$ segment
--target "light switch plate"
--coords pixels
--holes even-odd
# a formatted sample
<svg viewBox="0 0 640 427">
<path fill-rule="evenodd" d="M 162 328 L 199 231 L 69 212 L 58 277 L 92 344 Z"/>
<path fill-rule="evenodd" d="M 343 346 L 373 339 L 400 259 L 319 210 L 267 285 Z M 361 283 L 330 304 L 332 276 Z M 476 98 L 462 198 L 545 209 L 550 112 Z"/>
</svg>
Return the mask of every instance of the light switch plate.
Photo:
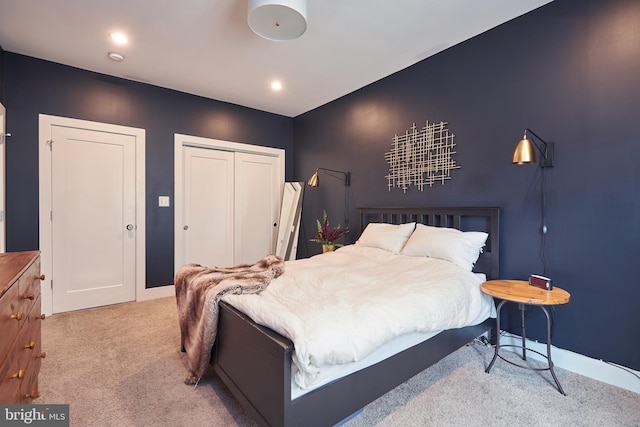
<svg viewBox="0 0 640 427">
<path fill-rule="evenodd" d="M 161 207 L 170 207 L 170 196 L 159 196 L 158 201 L 158 206 Z"/>
</svg>

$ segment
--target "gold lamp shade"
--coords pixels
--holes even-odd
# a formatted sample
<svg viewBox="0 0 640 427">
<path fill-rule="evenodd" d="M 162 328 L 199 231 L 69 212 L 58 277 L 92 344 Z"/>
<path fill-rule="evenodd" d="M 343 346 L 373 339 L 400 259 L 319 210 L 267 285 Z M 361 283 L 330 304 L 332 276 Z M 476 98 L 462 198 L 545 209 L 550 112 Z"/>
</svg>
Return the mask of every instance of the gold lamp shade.
<svg viewBox="0 0 640 427">
<path fill-rule="evenodd" d="M 520 140 L 513 154 L 512 163 L 517 164 L 528 164 L 536 162 L 536 156 L 535 149 L 534 145 L 530 139 L 528 139 L 526 133 L 525 134 L 522 140 Z"/>
<path fill-rule="evenodd" d="M 318 171 L 316 171 L 310 178 L 308 181 L 308 185 L 311 187 L 318 187 L 319 183 Z"/>
</svg>

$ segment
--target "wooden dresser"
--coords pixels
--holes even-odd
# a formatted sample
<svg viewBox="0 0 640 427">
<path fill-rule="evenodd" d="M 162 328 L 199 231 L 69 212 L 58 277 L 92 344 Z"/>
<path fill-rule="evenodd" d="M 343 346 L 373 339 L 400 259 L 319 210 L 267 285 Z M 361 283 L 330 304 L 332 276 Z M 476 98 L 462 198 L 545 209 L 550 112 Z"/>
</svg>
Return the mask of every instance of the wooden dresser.
<svg viewBox="0 0 640 427">
<path fill-rule="evenodd" d="M 41 349 L 41 322 L 45 316 L 41 314 L 40 283 L 44 278 L 40 272 L 40 251 L 0 253 L 0 367 L 0 404 L 29 403 L 38 396 L 38 377 L 41 361 L 45 354 Z"/>
</svg>

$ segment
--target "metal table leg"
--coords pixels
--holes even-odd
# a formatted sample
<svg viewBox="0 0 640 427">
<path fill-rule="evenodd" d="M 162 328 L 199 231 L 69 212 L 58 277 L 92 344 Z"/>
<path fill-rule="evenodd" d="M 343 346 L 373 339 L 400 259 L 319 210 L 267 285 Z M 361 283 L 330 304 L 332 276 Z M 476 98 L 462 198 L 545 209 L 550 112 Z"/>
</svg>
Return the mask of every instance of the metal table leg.
<svg viewBox="0 0 640 427">
<path fill-rule="evenodd" d="M 503 306 L 508 300 L 501 300 L 497 307 L 496 322 L 496 343 L 494 355 L 485 372 L 489 373 L 498 357 L 511 364 L 522 368 L 541 371 L 544 370 L 549 370 L 560 393 L 566 396 L 566 394 L 560 384 L 553 369 L 554 365 L 551 356 L 551 317 L 547 308 L 543 305 L 538 305 L 542 310 L 546 316 L 547 328 L 547 354 L 545 355 L 535 350 L 530 350 L 541 355 L 542 356 L 547 358 L 548 364 L 548 368 L 534 368 L 518 364 L 506 359 L 498 354 L 501 347 L 500 340 L 500 314 Z M 524 320 L 524 303 L 519 303 L 519 307 L 521 311 L 522 333 L 522 359 L 526 361 L 525 323 Z M 516 345 L 503 345 L 507 347 L 519 347 Z"/>
<path fill-rule="evenodd" d="M 521 313 L 521 327 L 522 333 L 521 337 L 522 341 L 522 359 L 526 361 L 526 338 L 525 317 L 525 304 L 521 303 L 518 303 L 519 308 Z"/>
<path fill-rule="evenodd" d="M 566 394 L 562 388 L 555 374 L 553 367 L 554 367 L 551 356 L 551 317 L 546 306 L 541 305 L 539 306 L 545 314 L 547 322 L 547 357 L 548 361 L 549 369 L 556 384 L 560 393 L 566 396 Z"/>
<path fill-rule="evenodd" d="M 499 353 L 500 345 L 500 314 L 502 306 L 508 301 L 503 300 L 497 305 L 496 324 L 496 342 L 494 355 L 490 363 L 484 372 L 489 373 L 497 358 Z"/>
</svg>

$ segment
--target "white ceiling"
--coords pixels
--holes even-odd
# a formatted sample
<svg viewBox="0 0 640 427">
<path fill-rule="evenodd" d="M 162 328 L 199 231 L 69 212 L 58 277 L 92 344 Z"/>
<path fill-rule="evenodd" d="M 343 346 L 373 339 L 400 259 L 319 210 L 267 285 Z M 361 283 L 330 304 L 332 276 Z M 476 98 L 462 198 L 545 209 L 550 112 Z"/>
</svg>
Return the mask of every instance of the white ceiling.
<svg viewBox="0 0 640 427">
<path fill-rule="evenodd" d="M 551 0 L 308 0 L 308 29 L 299 39 L 283 42 L 268 41 L 254 34 L 247 25 L 247 0 L 0 0 L 0 45 L 5 50 L 89 70 L 293 117 L 313 109 L 409 66 L 425 58 L 549 2 Z M 129 37 L 129 43 L 123 47 L 116 46 L 108 35 L 115 31 L 124 31 Z M 106 56 L 110 50 L 125 55 L 125 61 L 117 64 Z M 278 94 L 270 90 L 270 82 L 275 79 L 282 80 L 283 88 Z"/>
</svg>

